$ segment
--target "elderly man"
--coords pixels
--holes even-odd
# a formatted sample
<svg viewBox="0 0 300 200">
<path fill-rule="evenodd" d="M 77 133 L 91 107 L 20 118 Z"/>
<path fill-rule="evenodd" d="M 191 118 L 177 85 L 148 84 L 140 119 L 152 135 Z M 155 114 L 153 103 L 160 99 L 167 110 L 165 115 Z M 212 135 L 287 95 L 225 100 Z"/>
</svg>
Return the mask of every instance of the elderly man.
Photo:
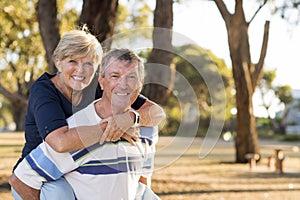
<svg viewBox="0 0 300 200">
<path fill-rule="evenodd" d="M 53 150 L 50 145 L 44 142 L 37 148 L 30 153 L 18 166 L 15 170 L 15 176 L 22 182 L 34 189 L 39 190 L 42 186 L 43 182 L 53 181 L 59 179 L 62 175 L 74 190 L 74 196 L 69 198 L 82 200 L 87 199 L 142 199 L 144 195 L 150 195 L 152 199 L 160 199 L 149 188 L 140 185 L 139 180 L 142 176 L 149 178 L 153 169 L 153 162 L 149 163 L 149 159 L 152 160 L 154 153 L 154 145 L 152 139 L 145 137 L 140 137 L 139 141 L 132 141 L 131 144 L 125 140 L 120 140 L 113 142 L 107 142 L 103 144 L 96 144 L 75 152 L 65 153 L 59 153 Z M 106 121 L 101 119 L 105 119 L 112 117 L 130 110 L 135 113 L 135 121 L 131 131 L 138 131 L 139 119 L 139 115 L 133 110 L 130 107 L 142 89 L 144 76 L 144 68 L 141 59 L 134 53 L 127 49 L 114 49 L 104 57 L 99 78 L 99 82 L 103 92 L 102 98 L 95 101 L 85 108 L 67 119 L 69 127 L 76 127 L 84 125 L 94 125 L 100 123 L 102 130 L 106 125 Z M 22 190 L 18 190 L 18 185 L 12 185 L 23 198 Z"/>
</svg>

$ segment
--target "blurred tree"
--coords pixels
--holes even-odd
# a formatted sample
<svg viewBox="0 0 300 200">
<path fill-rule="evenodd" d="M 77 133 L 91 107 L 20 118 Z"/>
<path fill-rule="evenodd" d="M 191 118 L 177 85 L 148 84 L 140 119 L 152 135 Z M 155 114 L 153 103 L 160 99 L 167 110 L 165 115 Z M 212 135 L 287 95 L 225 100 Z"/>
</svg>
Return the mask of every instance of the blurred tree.
<svg viewBox="0 0 300 200">
<path fill-rule="evenodd" d="M 10 125 L 13 121 L 12 116 L 10 110 L 11 112 L 11 107 L 8 101 L 0 95 L 0 131 L 2 130 L 6 130 Z"/>
<path fill-rule="evenodd" d="M 156 102 L 162 105 L 166 105 L 167 98 L 172 90 L 174 82 L 175 71 L 175 65 L 171 65 L 173 58 L 172 36 L 173 22 L 173 0 L 156 0 L 156 6 L 154 12 L 154 26 L 152 38 L 153 43 L 153 47 L 148 59 L 149 65 L 145 82 L 147 83 L 144 87 L 143 91 L 147 97 Z"/>
<path fill-rule="evenodd" d="M 245 155 L 248 153 L 260 153 L 257 135 L 256 122 L 253 112 L 253 108 L 252 97 L 256 87 L 260 82 L 263 76 L 263 67 L 266 54 L 269 34 L 269 21 L 265 22 L 264 32 L 261 50 L 259 59 L 257 63 L 252 63 L 251 58 L 248 30 L 249 26 L 261 9 L 263 7 L 269 2 L 273 3 L 273 12 L 282 14 L 280 15 L 289 21 L 299 22 L 299 17 L 300 1 L 298 0 L 275 1 L 261 0 L 256 0 L 260 4 L 249 21 L 246 20 L 243 5 L 243 0 L 235 0 L 234 13 L 230 13 L 223 0 L 214 0 L 225 23 L 228 35 L 228 42 L 232 64 L 232 68 L 236 91 L 237 115 L 237 134 L 235 139 L 236 155 L 236 162 L 247 162 Z"/>
<path fill-rule="evenodd" d="M 263 37 L 262 46 L 258 63 L 254 64 L 252 63 L 251 58 L 249 41 L 248 30 L 249 26 L 257 14 L 267 1 L 263 1 L 249 21 L 246 20 L 242 0 L 235 0 L 234 14 L 231 14 L 227 8 L 223 0 L 214 0 L 225 23 L 228 35 L 228 42 L 232 64 L 233 76 L 235 84 L 236 92 L 237 116 L 237 125 L 236 129 L 237 133 L 235 140 L 236 154 L 236 162 L 240 162 L 244 163 L 248 160 L 244 157 L 248 153 L 260 153 L 256 125 L 256 120 L 254 116 L 252 98 L 256 87 L 259 83 L 263 75 L 263 68 L 264 60 L 266 55 L 269 32 L 269 21 L 265 22 L 264 36 Z"/>
<path fill-rule="evenodd" d="M 280 16 L 288 21 L 289 23 L 294 24 L 299 24 L 300 14 L 300 0 L 296 0 L 274 1 L 274 0 L 270 2 L 274 3 L 272 5 L 272 12 L 280 14 Z"/>
<path fill-rule="evenodd" d="M 53 52 L 57 45 L 60 39 L 60 32 L 65 30 L 69 28 L 69 29 L 73 29 L 75 23 L 78 19 L 78 14 L 74 8 L 66 8 L 65 6 L 66 0 L 62 0 L 57 4 L 57 0 L 38 0 L 37 3 L 37 10 L 36 8 L 38 23 L 39 21 L 39 29 L 43 44 L 46 54 L 46 58 L 48 65 L 48 71 L 51 73 L 56 73 L 57 70 L 53 62 L 52 57 Z"/>
<path fill-rule="evenodd" d="M 168 99 L 166 104 L 164 107 L 168 115 L 168 119 L 161 133 L 162 134 L 167 135 L 171 133 L 175 134 L 182 120 L 191 120 L 191 125 L 197 116 L 193 116 L 193 110 L 199 108 L 201 113 L 200 118 L 201 123 L 200 123 L 198 132 L 202 137 L 204 132 L 208 127 L 213 111 L 219 114 L 214 118 L 222 119 L 224 118 L 221 103 L 217 102 L 227 102 L 226 111 L 226 119 L 231 118 L 230 111 L 234 104 L 235 103 L 231 101 L 232 97 L 231 91 L 234 86 L 231 71 L 226 65 L 223 59 L 219 59 L 210 51 L 193 44 L 189 44 L 178 47 L 174 47 L 174 51 L 176 55 L 174 58 L 174 63 L 176 66 L 176 71 L 186 79 L 193 90 L 190 90 L 183 84 L 181 79 L 175 78 L 174 90 Z M 220 82 L 213 79 L 217 73 L 221 77 L 226 90 L 226 99 L 221 95 L 223 87 L 219 87 Z M 217 88 L 213 93 L 210 92 L 203 76 L 209 77 L 209 81 Z M 191 102 L 193 94 L 189 94 L 191 92 L 195 93 L 197 98 L 195 102 Z M 211 99 L 216 99 L 217 103 L 212 106 Z M 178 101 L 180 101 L 180 106 Z"/>
<path fill-rule="evenodd" d="M 35 14 L 34 1 L 22 0 L 16 1 L 0 1 L 0 7 L 4 9 L 0 14 L 0 46 L 1 44 L 0 53 L 0 71 L 1 69 L 0 78 L 0 93 L 10 102 L 12 115 L 16 126 L 17 131 L 24 129 L 24 117 L 27 106 L 28 90 L 37 76 L 44 67 L 42 54 L 43 50 L 41 46 L 40 37 L 38 29 L 38 25 Z"/>
<path fill-rule="evenodd" d="M 37 19 L 35 7 L 36 1 L 26 0 L 19 0 L 15 1 L 0 1 L 0 7 L 4 9 L 0 14 L 0 26 L 1 30 L 0 35 L 0 43 L 1 47 L 0 52 L 0 92 L 9 102 L 14 122 L 16 126 L 16 130 L 19 131 L 24 129 L 24 118 L 27 107 L 27 101 L 29 93 L 29 89 L 38 76 L 46 69 L 47 64 L 44 57 L 44 50 L 40 36 L 38 20 Z M 67 26 L 67 20 L 71 23 L 75 12 L 71 10 L 64 10 L 64 1 L 60 1 L 59 7 L 60 11 L 61 23 Z M 53 25 L 48 25 L 49 30 L 42 30 L 45 32 L 52 30 Z M 52 35 L 50 34 L 48 39 L 52 41 Z M 52 68 L 50 66 L 48 71 L 53 72 Z M 46 58 L 51 59 L 51 55 L 47 55 Z M 46 48 L 47 51 L 52 48 Z"/>
<path fill-rule="evenodd" d="M 260 84 L 258 88 L 257 87 L 257 92 L 259 92 L 261 99 L 262 104 L 261 105 L 265 108 L 267 115 L 267 117 L 270 123 L 271 127 L 274 132 L 280 131 L 280 124 L 277 123 L 271 115 L 271 108 L 274 107 L 278 106 L 282 103 L 286 105 L 287 104 L 293 101 L 292 91 L 291 87 L 287 85 L 281 86 L 275 86 L 274 87 L 273 82 L 276 76 L 276 70 L 272 70 L 268 71 L 264 71 L 264 74 Z"/>
<path fill-rule="evenodd" d="M 261 95 L 262 100 L 262 104 L 265 108 L 268 114 L 268 118 L 271 119 L 271 115 L 269 110 L 272 105 L 272 104 L 276 103 L 276 105 L 281 104 L 279 103 L 287 104 L 293 102 L 292 89 L 291 87 L 287 85 L 279 86 L 275 86 L 274 87 L 273 82 L 276 76 L 276 70 L 269 70 L 271 71 L 266 71 L 265 70 L 264 75 L 258 88 L 259 91 Z M 280 100 L 276 102 L 273 102 L 277 99 L 277 100 Z"/>
<path fill-rule="evenodd" d="M 57 70 L 52 59 L 52 54 L 54 50 L 60 39 L 59 28 L 59 22 L 56 16 L 57 16 L 57 5 L 56 0 L 38 0 L 37 5 L 37 17 L 39 24 L 39 28 L 40 34 L 42 38 L 44 47 L 46 52 L 46 57 L 48 64 L 48 68 L 50 73 L 55 73 Z"/>
<path fill-rule="evenodd" d="M 87 24 L 91 31 L 91 33 L 95 35 L 102 44 L 104 48 L 104 50 L 109 50 L 111 45 L 112 40 L 110 39 L 113 35 L 117 17 L 118 5 L 119 5 L 118 0 L 83 0 L 83 4 L 81 14 L 78 23 L 79 25 L 86 24 Z"/>
</svg>

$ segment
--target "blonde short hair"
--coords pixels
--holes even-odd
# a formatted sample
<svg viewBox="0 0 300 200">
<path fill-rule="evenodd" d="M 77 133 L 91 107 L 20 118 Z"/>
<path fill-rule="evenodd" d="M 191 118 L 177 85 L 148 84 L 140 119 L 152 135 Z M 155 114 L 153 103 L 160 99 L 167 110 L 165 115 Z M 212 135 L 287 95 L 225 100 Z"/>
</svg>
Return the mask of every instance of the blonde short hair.
<svg viewBox="0 0 300 200">
<path fill-rule="evenodd" d="M 83 29 L 81 30 L 73 30 L 68 32 L 63 35 L 55 50 L 54 51 L 53 56 L 53 60 L 62 60 L 66 58 L 71 56 L 75 58 L 79 58 L 84 57 L 91 53 L 94 67 L 96 71 L 101 61 L 103 52 L 102 49 L 101 45 L 95 36 L 90 33 L 87 30 Z"/>
</svg>

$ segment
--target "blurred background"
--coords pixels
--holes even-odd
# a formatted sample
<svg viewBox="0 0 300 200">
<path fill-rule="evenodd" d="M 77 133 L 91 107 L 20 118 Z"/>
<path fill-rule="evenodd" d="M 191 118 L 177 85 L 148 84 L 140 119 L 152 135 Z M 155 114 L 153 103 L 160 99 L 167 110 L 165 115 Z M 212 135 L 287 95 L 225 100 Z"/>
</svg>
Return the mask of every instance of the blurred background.
<svg viewBox="0 0 300 200">
<path fill-rule="evenodd" d="M 296 71 L 300 63 L 296 54 L 300 46 L 299 8 L 300 1 L 295 0 L 279 1 L 243 1 L 221 0 L 210 1 L 202 0 L 172 1 L 119 0 L 59 0 L 17 0 L 13 1 L 3 0 L 0 4 L 1 9 L 0 18 L 0 132 L 22 132 L 24 128 L 24 120 L 30 86 L 45 71 L 55 74 L 56 70 L 51 59 L 51 55 L 62 33 L 82 24 L 86 23 L 102 44 L 105 50 L 123 45 L 137 50 L 146 63 L 146 84 L 143 91 L 144 95 L 163 106 L 168 117 L 160 128 L 160 136 L 207 136 L 212 126 L 217 127 L 213 136 L 229 140 L 248 138 L 246 143 L 237 143 L 236 162 L 246 162 L 245 153 L 250 152 L 259 153 L 257 138 L 282 138 L 288 140 L 296 140 L 300 138 L 300 83 Z M 163 71 L 157 64 L 165 66 Z"/>
</svg>

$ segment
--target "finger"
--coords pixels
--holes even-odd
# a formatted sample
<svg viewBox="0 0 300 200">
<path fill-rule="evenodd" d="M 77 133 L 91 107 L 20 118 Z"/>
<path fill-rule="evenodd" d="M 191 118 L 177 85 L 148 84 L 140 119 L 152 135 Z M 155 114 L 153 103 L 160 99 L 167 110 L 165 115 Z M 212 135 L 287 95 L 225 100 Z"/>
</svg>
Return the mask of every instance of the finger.
<svg viewBox="0 0 300 200">
<path fill-rule="evenodd" d="M 116 130 L 112 138 L 114 141 L 115 139 L 115 141 L 120 139 L 124 134 L 124 133 L 121 129 L 117 129 L 119 130 Z"/>
<path fill-rule="evenodd" d="M 122 137 L 124 139 L 129 142 L 132 146 L 136 146 L 134 139 L 133 141 L 132 139 L 129 135 L 125 133 Z"/>
<path fill-rule="evenodd" d="M 109 122 L 110 118 L 104 118 L 106 119 L 102 119 L 100 123 L 100 124 L 107 123 Z"/>
<path fill-rule="evenodd" d="M 108 136 L 110 131 L 111 131 L 111 126 L 110 119 L 107 119 L 107 125 L 100 139 L 99 143 L 102 144 L 106 141 L 107 137 Z"/>
<path fill-rule="evenodd" d="M 120 128 L 116 123 L 116 121 L 112 119 L 109 123 L 110 123 L 111 127 L 109 134 L 107 138 L 107 140 L 114 141 L 115 141 L 119 140 L 124 133 L 125 132 L 121 129 Z"/>
<path fill-rule="evenodd" d="M 138 141 L 140 136 L 139 129 L 140 128 L 131 128 L 126 131 L 126 132 L 133 140 Z"/>
<path fill-rule="evenodd" d="M 115 141 L 120 139 L 123 134 L 119 127 L 118 128 L 114 120 L 113 119 L 109 121 L 110 125 L 110 130 L 106 138 L 106 141 Z"/>
</svg>

